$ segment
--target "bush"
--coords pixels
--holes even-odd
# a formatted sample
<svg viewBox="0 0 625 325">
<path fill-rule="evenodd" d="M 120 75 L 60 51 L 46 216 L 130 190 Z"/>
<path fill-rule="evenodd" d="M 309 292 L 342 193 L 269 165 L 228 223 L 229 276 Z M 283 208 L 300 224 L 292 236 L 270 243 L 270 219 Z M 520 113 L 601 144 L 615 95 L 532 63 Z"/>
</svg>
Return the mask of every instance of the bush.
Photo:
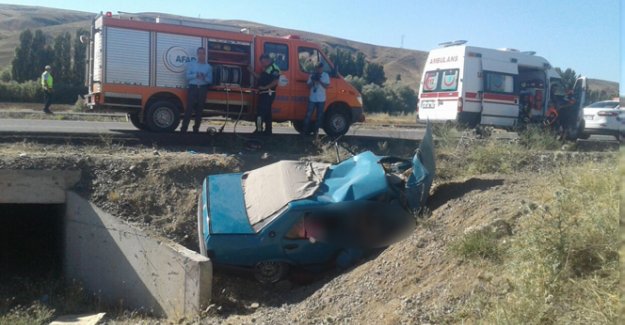
<svg viewBox="0 0 625 325">
<path fill-rule="evenodd" d="M 11 81 L 12 78 L 11 73 L 9 69 L 5 69 L 0 72 L 0 81 L 4 82 L 8 82 Z"/>
<path fill-rule="evenodd" d="M 352 84 L 362 94 L 364 107 L 367 112 L 372 113 L 378 112 L 387 113 L 391 115 L 397 115 L 416 112 L 417 102 L 417 94 L 410 87 L 396 83 L 387 83 L 382 86 L 372 83 L 366 84 L 363 78 L 347 76 L 346 80 Z"/>
<path fill-rule="evenodd" d="M 8 82 L 0 82 L 0 101 L 11 102 L 39 102 L 43 100 L 43 90 L 38 81 L 29 81 L 22 83 L 18 83 L 14 81 Z M 53 103 L 74 104 L 76 101 L 77 96 L 85 94 L 87 91 L 86 87 L 82 86 L 74 86 L 63 84 L 57 84 L 54 89 L 53 98 Z"/>
</svg>

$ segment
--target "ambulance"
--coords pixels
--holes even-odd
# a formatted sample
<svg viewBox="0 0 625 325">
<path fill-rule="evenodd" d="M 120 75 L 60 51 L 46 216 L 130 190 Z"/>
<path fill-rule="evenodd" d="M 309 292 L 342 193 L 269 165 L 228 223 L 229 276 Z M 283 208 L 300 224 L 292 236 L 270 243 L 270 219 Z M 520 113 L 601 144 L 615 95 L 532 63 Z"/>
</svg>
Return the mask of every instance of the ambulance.
<svg viewBox="0 0 625 325">
<path fill-rule="evenodd" d="M 281 74 L 272 110 L 274 122 L 292 121 L 295 128 L 301 133 L 306 112 L 309 92 L 306 82 L 315 65 L 322 62 L 331 79 L 327 94 L 323 126 L 327 134 L 337 136 L 347 132 L 351 124 L 364 120 L 362 98 L 358 91 L 345 81 L 325 55 L 318 44 L 306 41 L 295 35 L 280 37 L 263 36 L 250 34 L 248 30 L 219 24 L 210 24 L 200 20 L 166 18 L 158 17 L 149 21 L 144 17 L 138 17 L 128 14 L 113 15 L 109 12 L 97 16 L 92 23 L 90 37 L 82 39 L 88 43 L 86 83 L 89 91 L 86 97 L 88 106 L 95 111 L 114 111 L 128 113 L 130 121 L 139 129 L 157 132 L 172 132 L 178 127 L 182 114 L 186 108 L 187 96 L 185 73 L 186 64 L 196 59 L 197 48 L 204 47 L 207 51 L 207 59 L 213 69 L 213 84 L 209 88 L 202 116 L 224 116 L 236 119 L 252 121 L 256 120 L 257 91 L 254 80 L 247 68 L 251 67 L 257 74 L 261 72 L 259 56 L 263 53 L 268 54 L 280 68 Z"/>
<path fill-rule="evenodd" d="M 545 119 L 550 101 L 557 95 L 562 95 L 565 91 L 559 75 L 545 58 L 538 56 L 532 51 L 523 52 L 513 49 L 490 49 L 466 45 L 466 41 L 440 43 L 441 47 L 431 51 L 428 56 L 421 81 L 417 121 L 422 122 L 428 121 L 439 122 L 454 121 L 470 127 L 485 125 L 509 129 L 516 129 L 528 123 L 539 123 Z M 577 107 L 573 109 L 576 121 L 569 131 L 569 137 L 576 137 L 582 133 L 584 126 L 583 113 L 580 108 L 584 103 L 586 83 L 586 78 L 582 77 L 577 80 L 574 89 L 574 94 Z"/>
</svg>

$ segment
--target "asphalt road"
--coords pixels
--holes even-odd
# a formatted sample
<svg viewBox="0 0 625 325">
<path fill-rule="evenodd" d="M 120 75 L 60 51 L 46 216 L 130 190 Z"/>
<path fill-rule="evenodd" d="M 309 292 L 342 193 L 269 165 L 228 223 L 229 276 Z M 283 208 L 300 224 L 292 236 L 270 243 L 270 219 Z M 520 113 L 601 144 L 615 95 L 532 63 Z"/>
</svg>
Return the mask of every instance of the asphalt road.
<svg viewBox="0 0 625 325">
<path fill-rule="evenodd" d="M 104 135 L 115 137 L 127 137 L 140 136 L 144 137 L 151 134 L 156 137 L 171 136 L 175 136 L 175 134 L 157 134 L 138 130 L 129 122 L 102 122 L 66 120 L 47 120 L 25 119 L 0 119 L 0 134 L 20 135 L 35 134 L 44 134 L 62 136 L 77 135 L 90 136 Z M 413 139 L 417 140 L 422 138 L 424 134 L 424 128 L 381 128 L 377 129 L 367 128 L 361 125 L 355 125 L 350 128 L 348 135 L 354 136 L 384 138 L 405 139 Z M 274 127 L 273 131 L 277 134 L 298 134 L 292 127 Z M 254 130 L 254 126 L 238 125 L 236 132 L 243 134 L 250 134 Z M 224 130 L 225 133 L 233 133 L 233 123 L 228 122 Z M 202 124 L 202 130 L 205 131 L 209 124 Z M 214 123 L 209 125 L 215 127 Z"/>
<path fill-rule="evenodd" d="M 102 122 L 71 120 L 10 119 L 0 119 L 0 141 L 11 142 L 30 139 L 42 142 L 84 143 L 91 141 L 100 141 L 109 139 L 126 143 L 137 143 L 147 145 L 192 146 L 190 145 L 204 146 L 219 143 L 223 146 L 228 146 L 231 140 L 237 137 L 249 137 L 255 127 L 248 125 L 239 125 L 236 130 L 237 136 L 233 135 L 233 123 L 228 121 L 223 135 L 211 136 L 204 132 L 197 134 L 190 133 L 184 134 L 176 133 L 155 133 L 138 130 L 129 122 Z M 355 142 L 369 142 L 373 145 L 381 140 L 390 139 L 397 143 L 404 143 L 411 147 L 411 140 L 422 140 L 425 131 L 423 127 L 376 127 L 358 124 L 351 127 L 347 136 L 342 138 L 346 143 Z M 605 150 L 618 150 L 619 146 L 614 137 L 608 136 L 593 135 L 589 140 L 578 140 L 578 150 L 588 151 Z M 278 146 L 280 141 L 293 140 L 306 143 L 306 138 L 297 136 L 297 132 L 291 127 L 275 126 L 273 132 L 279 136 L 270 137 L 272 143 Z M 513 139 L 517 137 L 517 133 L 507 132 L 498 132 L 492 135 L 499 139 Z M 209 125 L 208 121 L 202 125 L 202 132 L 210 126 L 219 128 L 221 124 L 214 121 Z"/>
</svg>

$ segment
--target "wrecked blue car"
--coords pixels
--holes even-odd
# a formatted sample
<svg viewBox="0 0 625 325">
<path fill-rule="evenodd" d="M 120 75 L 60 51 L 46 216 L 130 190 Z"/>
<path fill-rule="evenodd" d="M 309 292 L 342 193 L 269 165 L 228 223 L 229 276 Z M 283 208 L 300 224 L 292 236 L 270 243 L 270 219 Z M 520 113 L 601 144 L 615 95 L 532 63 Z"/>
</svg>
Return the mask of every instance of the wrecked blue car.
<svg viewBox="0 0 625 325">
<path fill-rule="evenodd" d="M 333 165 L 313 162 L 295 161 L 282 161 L 244 173 L 213 175 L 206 177 L 198 203 L 198 234 L 201 253 L 210 258 L 215 266 L 243 268 L 252 271 L 259 282 L 272 283 L 282 280 L 292 268 L 316 272 L 335 266 L 348 267 L 370 252 L 387 246 L 413 230 L 416 215 L 427 199 L 434 175 L 435 167 L 431 130 L 428 125 L 426 134 L 412 160 L 377 155 L 367 151 Z"/>
</svg>

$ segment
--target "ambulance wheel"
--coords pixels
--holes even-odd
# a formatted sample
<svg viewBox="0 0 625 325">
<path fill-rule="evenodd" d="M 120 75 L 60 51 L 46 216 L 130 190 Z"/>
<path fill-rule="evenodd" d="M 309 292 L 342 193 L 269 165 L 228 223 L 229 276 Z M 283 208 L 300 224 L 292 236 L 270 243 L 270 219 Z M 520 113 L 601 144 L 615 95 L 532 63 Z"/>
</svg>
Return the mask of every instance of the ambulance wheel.
<svg viewBox="0 0 625 325">
<path fill-rule="evenodd" d="M 289 269 L 289 265 L 287 263 L 274 261 L 264 261 L 257 263 L 254 267 L 254 275 L 257 280 L 261 283 L 266 284 L 271 284 L 276 283 L 283 279 L 287 274 Z"/>
<path fill-rule="evenodd" d="M 136 113 L 129 113 L 128 115 L 129 119 L 133 126 L 140 130 L 147 130 L 148 128 L 145 122 L 141 122 L 140 119 L 139 113 L 138 112 Z"/>
<path fill-rule="evenodd" d="M 168 101 L 157 101 L 149 106 L 146 112 L 145 120 L 148 127 L 151 131 L 158 132 L 173 132 L 178 126 L 180 122 L 180 111 L 176 105 Z"/>
<path fill-rule="evenodd" d="M 340 106 L 331 106 L 325 114 L 325 119 L 323 128 L 326 134 L 332 137 L 340 136 L 345 134 L 349 129 L 351 122 L 349 112 L 346 107 Z"/>
</svg>

